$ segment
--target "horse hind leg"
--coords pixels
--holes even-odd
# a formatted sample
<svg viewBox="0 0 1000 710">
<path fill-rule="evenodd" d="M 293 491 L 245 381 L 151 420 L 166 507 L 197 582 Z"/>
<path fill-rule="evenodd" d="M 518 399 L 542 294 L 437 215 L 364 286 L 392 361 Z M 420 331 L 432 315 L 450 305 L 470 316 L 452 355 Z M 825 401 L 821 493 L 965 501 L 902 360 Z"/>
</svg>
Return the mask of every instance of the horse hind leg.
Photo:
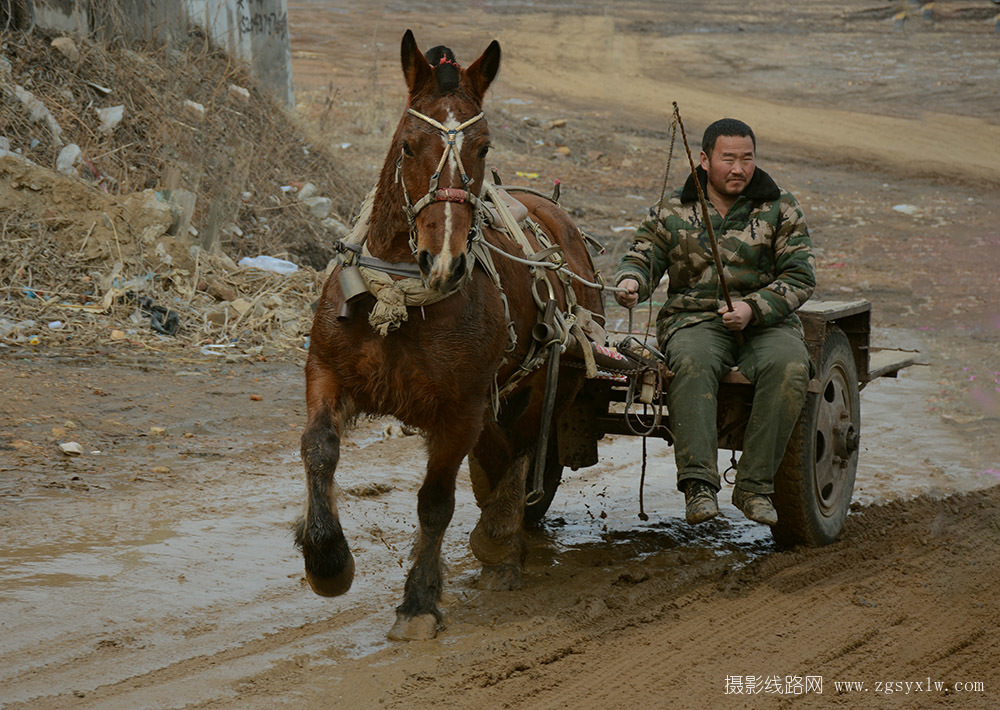
<svg viewBox="0 0 1000 710">
<path fill-rule="evenodd" d="M 420 527 L 411 555 L 413 562 L 405 583 L 403 603 L 397 608 L 397 620 L 388 635 L 391 640 L 416 640 L 433 638 L 442 627 L 442 614 L 438 607 L 443 585 L 443 564 L 440 556 L 444 533 L 454 513 L 456 477 L 461 463 L 474 444 L 481 428 L 482 415 L 479 411 L 476 416 L 450 423 L 446 432 L 431 432 L 428 438 L 428 457 L 427 474 L 418 494 L 418 515 Z"/>
<path fill-rule="evenodd" d="M 469 537 L 474 555 L 484 564 L 480 580 L 481 587 L 497 591 L 518 589 L 521 585 L 521 574 L 526 553 L 526 546 L 522 534 L 525 502 L 525 482 L 533 457 L 528 453 L 518 456 L 510 465 L 483 504 L 480 519 Z"/>
<path fill-rule="evenodd" d="M 310 415 L 301 443 L 301 454 L 307 476 L 307 512 L 295 523 L 295 540 L 303 555 L 307 582 L 315 593 L 322 596 L 337 596 L 349 590 L 353 580 L 355 565 L 338 517 L 334 485 L 334 474 L 339 458 L 342 416 L 336 416 L 328 403 L 324 401 Z"/>
</svg>

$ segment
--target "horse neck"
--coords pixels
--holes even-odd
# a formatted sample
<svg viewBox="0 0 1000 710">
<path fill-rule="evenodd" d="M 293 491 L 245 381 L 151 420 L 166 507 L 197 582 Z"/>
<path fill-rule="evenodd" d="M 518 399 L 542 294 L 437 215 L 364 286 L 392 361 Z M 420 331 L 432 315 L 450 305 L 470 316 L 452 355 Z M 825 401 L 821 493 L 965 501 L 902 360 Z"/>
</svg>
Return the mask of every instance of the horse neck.
<svg viewBox="0 0 1000 710">
<path fill-rule="evenodd" d="M 403 208 L 404 200 L 400 185 L 396 182 L 394 157 L 390 155 L 383 166 L 373 201 L 369 233 L 367 242 L 369 250 L 372 255 L 387 261 L 398 262 L 410 262 L 414 261 L 409 244 L 409 228 Z"/>
</svg>

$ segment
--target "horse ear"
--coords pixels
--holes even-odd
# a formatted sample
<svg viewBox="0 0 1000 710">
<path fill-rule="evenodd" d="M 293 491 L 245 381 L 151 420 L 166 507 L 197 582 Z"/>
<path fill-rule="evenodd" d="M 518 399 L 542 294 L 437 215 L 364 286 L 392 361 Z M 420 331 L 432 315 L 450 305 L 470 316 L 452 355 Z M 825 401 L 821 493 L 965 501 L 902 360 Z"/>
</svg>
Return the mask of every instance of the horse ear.
<svg viewBox="0 0 1000 710">
<path fill-rule="evenodd" d="M 426 59 L 417 46 L 412 30 L 407 29 L 402 39 L 401 46 L 401 62 L 404 75 L 409 91 L 411 95 L 424 86 L 433 76 L 431 68 Z"/>
<path fill-rule="evenodd" d="M 467 73 L 472 89 L 477 96 L 481 100 L 498 72 L 500 63 L 501 51 L 499 43 L 494 39 L 480 57 L 468 68 Z"/>
</svg>

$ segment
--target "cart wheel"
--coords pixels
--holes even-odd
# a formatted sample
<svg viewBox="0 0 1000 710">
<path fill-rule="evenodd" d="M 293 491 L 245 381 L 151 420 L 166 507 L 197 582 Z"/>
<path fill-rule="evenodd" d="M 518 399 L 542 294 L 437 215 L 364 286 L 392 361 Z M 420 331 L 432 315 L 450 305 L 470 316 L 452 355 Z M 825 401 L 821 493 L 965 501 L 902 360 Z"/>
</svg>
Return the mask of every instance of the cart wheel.
<svg viewBox="0 0 1000 710">
<path fill-rule="evenodd" d="M 857 372 L 850 344 L 842 329 L 831 326 L 827 333 L 819 363 L 821 392 L 808 394 L 803 411 L 790 439 L 785 456 L 776 474 L 773 500 L 780 521 L 772 529 L 773 537 L 782 545 L 804 544 L 818 546 L 833 543 L 840 533 L 851 502 L 858 460 L 860 425 L 860 398 Z"/>
<path fill-rule="evenodd" d="M 546 458 L 546 465 L 543 476 L 544 494 L 537 502 L 525 508 L 524 518 L 526 524 L 537 524 L 542 520 L 553 500 L 557 489 L 561 481 L 563 466 L 559 463 L 557 446 L 555 437 L 551 437 Z M 480 507 L 484 505 L 492 489 L 484 470 L 471 452 L 469 456 L 470 477 L 476 502 Z M 533 463 L 525 485 L 525 494 L 529 493 L 532 487 Z"/>
</svg>

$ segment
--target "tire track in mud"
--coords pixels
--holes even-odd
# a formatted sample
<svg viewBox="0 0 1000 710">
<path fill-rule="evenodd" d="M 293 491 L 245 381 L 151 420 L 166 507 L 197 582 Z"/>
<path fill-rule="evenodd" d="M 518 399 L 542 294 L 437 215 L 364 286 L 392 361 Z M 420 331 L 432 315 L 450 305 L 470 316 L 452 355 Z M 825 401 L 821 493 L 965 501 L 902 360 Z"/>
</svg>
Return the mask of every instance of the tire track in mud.
<svg viewBox="0 0 1000 710">
<path fill-rule="evenodd" d="M 101 666 L 117 665 L 120 679 L 86 691 L 74 691 L 36 697 L 28 701 L 2 705 L 9 710 L 31 707 L 65 707 L 68 702 L 79 708 L 102 708 L 178 707 L 204 701 L 237 696 L 240 680 L 268 668 L 302 664 L 300 659 L 327 649 L 329 635 L 342 627 L 363 620 L 365 610 L 355 610 L 330 619 L 313 622 L 263 635 L 215 652 L 189 654 L 180 660 L 144 670 L 129 667 L 130 649 L 115 649 L 114 658 L 104 654 L 68 658 L 34 669 L 18 678 L 22 683 L 29 682 L 32 675 L 44 675 L 58 688 L 76 685 L 64 676 L 76 676 L 82 681 Z"/>
<path fill-rule="evenodd" d="M 656 575 L 631 589 L 608 588 L 603 609 L 587 619 L 587 608 L 559 613 L 536 630 L 475 651 L 426 677 L 412 677 L 392 694 L 387 707 L 442 706 L 564 708 L 581 706 L 635 707 L 644 704 L 692 708 L 723 699 L 727 675 L 823 675 L 832 694 L 832 681 L 905 681 L 910 680 L 983 681 L 987 694 L 966 695 L 962 707 L 989 707 L 1000 678 L 991 658 L 996 658 L 1000 608 L 995 593 L 1000 557 L 1000 487 L 937 500 L 926 497 L 869 508 L 851 516 L 842 540 L 824 549 L 793 549 L 764 556 L 735 571 L 709 567 L 687 588 L 674 588 Z M 844 707 L 870 707 L 872 698 L 841 696 L 837 702 Z M 922 703 L 951 705 L 943 696 L 921 697 Z"/>
<path fill-rule="evenodd" d="M 691 546 L 688 536 L 678 536 L 676 549 L 650 554 L 638 561 L 624 544 L 598 555 L 569 554 L 554 568 L 529 567 L 525 590 L 509 593 L 470 591 L 462 602 L 450 601 L 449 628 L 435 641 L 394 644 L 364 658 L 349 658 L 337 645 L 352 622 L 343 615 L 281 631 L 220 652 L 200 655 L 96 689 L 83 699 L 61 696 L 40 699 L 33 707 L 60 707 L 72 698 L 76 706 L 108 708 L 184 704 L 194 707 L 271 707 L 282 699 L 303 708 L 326 707 L 334 698 L 353 707 L 509 707 L 560 708 L 586 705 L 703 707 L 705 702 L 722 701 L 726 675 L 822 675 L 828 680 L 913 680 L 927 677 L 981 681 L 996 688 L 996 638 L 986 630 L 997 627 L 1000 615 L 993 590 L 1000 560 L 1000 487 L 942 499 L 921 498 L 863 509 L 851 515 L 843 539 L 826 548 L 770 552 L 749 561 L 737 551 L 719 555 Z M 952 609 L 954 625 L 940 629 L 941 608 Z M 871 707 L 859 700 L 838 697 L 840 707 Z M 981 695 L 962 707 L 988 707 Z M 921 696 L 922 703 L 946 702 L 942 698 Z"/>
<path fill-rule="evenodd" d="M 823 673 L 829 680 L 917 678 L 932 674 L 993 682 L 997 672 L 986 662 L 1000 653 L 991 630 L 1000 626 L 994 592 L 1000 555 L 999 488 L 944 499 L 921 498 L 861 509 L 849 516 L 843 539 L 828 548 L 777 551 L 730 514 L 693 529 L 665 511 L 680 498 L 662 488 L 646 502 L 658 501 L 661 522 L 639 528 L 624 519 L 627 494 L 617 490 L 602 498 L 608 475 L 581 473 L 564 481 L 566 502 L 583 494 L 594 507 L 589 519 L 578 505 L 532 535 L 524 589 L 509 594 L 480 591 L 465 539 L 475 512 L 469 491 L 447 547 L 453 564 L 445 594 L 448 629 L 435 641 L 402 644 L 366 643 L 389 628 L 403 570 L 395 570 L 399 554 L 362 531 L 375 524 L 402 550 L 411 527 L 391 522 L 410 509 L 420 470 L 397 470 L 393 461 L 413 459 L 419 442 L 397 439 L 367 451 L 355 449 L 340 478 L 347 492 L 370 481 L 371 470 L 387 465 L 392 492 L 372 500 L 349 495 L 343 508 L 351 514 L 357 549 L 367 561 L 351 597 L 314 607 L 308 591 L 283 578 L 300 568 L 280 530 L 295 513 L 283 503 L 300 475 L 283 462 L 267 477 L 194 475 L 144 491 L 143 505 L 98 517 L 102 505 L 127 498 L 128 491 L 64 499 L 78 519 L 117 525 L 119 515 L 186 513 L 196 526 L 179 537 L 226 540 L 236 533 L 273 536 L 282 549 L 264 556 L 281 570 L 277 580 L 243 562 L 238 571 L 264 584 L 252 594 L 128 614 L 100 632 L 100 616 L 12 657 L 18 667 L 6 669 L 14 699 L 33 698 L 9 708 L 270 707 L 285 701 L 295 707 L 365 707 L 482 706 L 560 707 L 599 702 L 612 707 L 645 703 L 683 707 L 721 698 L 726 674 Z M 234 470 L 272 468 L 274 453 L 249 448 L 230 455 Z M 120 545 L 144 547 L 146 524 L 117 532 Z M 167 501 L 190 494 L 194 479 L 199 480 L 196 506 L 164 511 Z M 134 603 L 135 580 L 122 579 L 117 603 Z M 24 525 L 38 508 L 33 503 L 7 522 Z M 269 387 L 281 392 L 297 371 L 276 377 Z M 198 585 L 193 570 L 181 567 L 189 579 L 185 594 L 208 584 Z M 241 522 L 213 533 L 203 531 L 230 518 Z M 162 584 L 172 566 L 147 570 Z M 600 531 L 604 511 L 617 524 Z M 292 450 L 295 436 L 285 433 L 284 449 Z M 219 447 L 229 446 L 230 435 L 220 431 Z M 195 555 L 204 575 L 208 562 Z M 48 513 L 63 509 L 49 501 Z"/>
</svg>

